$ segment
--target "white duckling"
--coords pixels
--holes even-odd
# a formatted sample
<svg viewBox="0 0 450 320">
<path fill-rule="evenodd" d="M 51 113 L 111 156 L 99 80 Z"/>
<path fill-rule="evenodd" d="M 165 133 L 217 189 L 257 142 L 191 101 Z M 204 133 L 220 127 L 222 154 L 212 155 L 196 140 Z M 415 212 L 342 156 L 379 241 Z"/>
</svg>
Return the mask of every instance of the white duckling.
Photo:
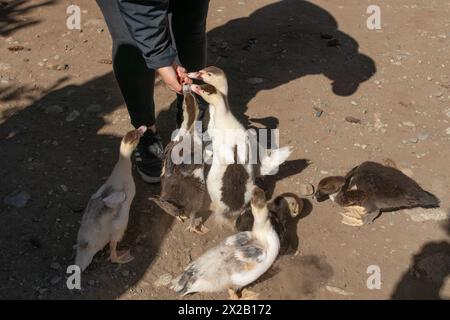
<svg viewBox="0 0 450 320">
<path fill-rule="evenodd" d="M 258 144 L 260 162 L 255 167 L 255 175 L 260 176 L 271 175 L 277 172 L 279 166 L 286 161 L 292 152 L 292 147 L 285 147 L 269 150 Z M 228 81 L 225 72 L 219 68 L 214 66 L 210 66 L 206 68 L 196 72 L 189 73 L 188 76 L 193 79 L 201 80 L 208 84 L 209 84 L 216 88 L 223 96 L 227 105 L 229 105 L 228 100 Z M 215 115 L 214 117 L 215 108 L 209 108 L 210 118 L 207 131 L 209 136 L 213 139 L 215 124 Z M 252 139 L 256 139 L 256 137 L 249 136 Z M 251 141 L 256 144 L 256 140 Z"/>
<path fill-rule="evenodd" d="M 117 251 L 117 244 L 122 238 L 128 225 L 130 207 L 135 194 L 135 184 L 132 175 L 132 164 L 130 158 L 140 139 L 148 127 L 142 126 L 137 129 L 129 132 L 125 135 L 121 141 L 119 159 L 114 168 L 110 176 L 107 180 L 90 199 L 88 203 L 82 219 L 77 239 L 77 252 L 75 260 L 75 264 L 79 266 L 82 271 L 86 269 L 91 262 L 95 254 L 101 250 L 109 243 L 110 251 L 110 260 L 114 263 L 125 263 L 129 262 L 133 259 L 128 250 L 123 252 Z"/>
<path fill-rule="evenodd" d="M 247 133 L 242 125 L 233 115 L 229 108 L 223 95 L 214 87 L 208 84 L 201 85 L 203 86 L 192 85 L 191 90 L 201 96 L 205 101 L 209 103 L 209 108 L 214 110 L 215 125 L 212 142 L 213 152 L 212 164 L 207 177 L 207 187 L 211 200 L 211 209 L 217 221 L 221 224 L 225 224 L 234 225 L 235 220 L 243 211 L 250 200 L 252 191 L 254 187 L 254 181 L 253 166 L 248 159 L 249 158 Z"/>
<path fill-rule="evenodd" d="M 201 129 L 196 128 L 196 123 L 199 113 L 199 108 L 195 98 L 188 88 L 184 92 L 183 112 L 184 114 L 183 121 L 176 137 L 166 146 L 161 177 L 161 191 L 160 196 L 149 198 L 161 207 L 164 211 L 182 221 L 188 217 L 190 220 L 188 228 L 186 230 L 200 234 L 205 234 L 208 230 L 202 223 L 201 218 L 197 218 L 197 213 L 201 210 L 206 192 L 206 184 L 204 174 L 204 166 L 202 162 L 195 164 L 195 152 L 201 157 L 202 152 Z M 173 158 L 177 153 L 183 161 L 178 164 L 174 163 Z M 184 143 L 188 143 L 185 148 L 177 149 Z"/>
<path fill-rule="evenodd" d="M 315 196 L 319 202 L 329 198 L 340 206 L 348 209 L 348 212 L 341 213 L 344 217 L 343 223 L 355 226 L 372 223 L 383 211 L 393 211 L 405 208 L 423 207 L 427 208 L 439 206 L 439 199 L 432 194 L 424 190 L 413 180 L 397 169 L 389 166 L 384 166 L 375 162 L 367 161 L 349 171 L 345 177 L 341 176 L 335 176 L 322 179 L 319 183 Z"/>
<path fill-rule="evenodd" d="M 209 66 L 199 71 L 195 72 L 188 73 L 188 77 L 192 79 L 202 80 L 206 83 L 213 85 L 218 90 L 226 97 L 228 96 L 228 81 L 225 72 L 221 69 L 215 66 Z"/>
<path fill-rule="evenodd" d="M 251 202 L 252 213 L 254 217 L 254 223 L 252 231 L 242 232 L 227 238 L 217 246 L 209 250 L 187 266 L 184 272 L 172 281 L 172 287 L 178 294 L 183 295 L 198 292 L 216 292 L 228 289 L 231 299 L 239 298 L 240 290 L 255 281 L 270 268 L 278 256 L 280 245 L 279 238 L 270 221 L 268 209 L 264 191 L 255 186 Z M 240 298 L 256 298 L 257 294 L 244 289 Z"/>
<path fill-rule="evenodd" d="M 214 66 L 210 66 L 196 72 L 188 73 L 188 77 L 192 79 L 202 80 L 202 81 L 213 86 L 221 93 L 228 104 L 228 82 L 227 77 L 225 73 L 222 69 Z M 215 118 L 214 115 L 215 108 L 209 108 L 209 116 L 210 114 L 207 130 L 208 135 L 212 138 L 213 131 Z"/>
</svg>

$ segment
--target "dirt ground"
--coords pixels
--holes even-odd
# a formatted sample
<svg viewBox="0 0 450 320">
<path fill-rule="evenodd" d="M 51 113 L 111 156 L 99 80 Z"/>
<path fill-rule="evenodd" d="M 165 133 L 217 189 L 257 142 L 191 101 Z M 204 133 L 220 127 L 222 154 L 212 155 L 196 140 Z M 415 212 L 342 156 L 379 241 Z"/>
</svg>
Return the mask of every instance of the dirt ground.
<svg viewBox="0 0 450 320">
<path fill-rule="evenodd" d="M 281 144 L 294 146 L 294 153 L 276 176 L 266 179 L 263 185 L 270 196 L 286 192 L 300 193 L 305 183 L 316 184 L 324 176 L 344 173 L 362 161 L 390 159 L 441 200 L 441 208 L 428 211 L 385 213 L 370 226 L 352 227 L 340 223 L 339 208 L 328 201 L 320 203 L 305 196 L 309 204 L 294 227 L 298 238 L 297 254 L 281 255 L 271 270 L 250 288 L 260 293 L 261 299 L 331 299 L 450 298 L 450 227 L 445 227 L 450 208 L 450 74 L 450 2 L 439 0 L 315 1 L 211 0 L 208 22 L 208 64 L 221 66 L 228 73 L 230 84 L 230 103 L 237 117 L 256 127 L 279 128 Z M 1 0 L 0 9 L 0 298 L 39 299 L 177 299 L 176 295 L 160 282 L 169 275 L 175 276 L 195 257 L 231 233 L 217 229 L 210 220 L 206 224 L 213 231 L 202 237 L 184 232 L 184 226 L 164 213 L 146 198 L 159 192 L 159 185 L 148 185 L 137 180 L 137 194 L 132 208 L 130 225 L 121 246 L 130 248 L 136 260 L 123 266 L 112 265 L 106 261 L 108 251 L 100 252 L 82 278 L 82 291 L 66 289 L 66 267 L 73 262 L 76 236 L 83 210 L 90 196 L 109 174 L 116 160 L 120 138 L 130 127 L 128 115 L 113 75 L 110 62 L 111 40 L 101 14 L 93 0 Z M 156 91 L 158 127 L 166 142 L 175 126 L 174 95 L 160 83 Z M 66 7 L 72 3 L 81 6 L 82 32 L 66 28 Z M 382 30 L 374 31 L 366 27 L 367 7 L 375 3 L 381 7 Z M 367 289 L 367 267 L 380 266 L 381 289 Z M 8 196 L 21 191 L 26 203 L 21 209 L 8 204 Z M 225 299 L 226 293 L 192 295 L 186 299 Z M 358 118 L 360 123 L 346 122 L 347 117 Z"/>
</svg>

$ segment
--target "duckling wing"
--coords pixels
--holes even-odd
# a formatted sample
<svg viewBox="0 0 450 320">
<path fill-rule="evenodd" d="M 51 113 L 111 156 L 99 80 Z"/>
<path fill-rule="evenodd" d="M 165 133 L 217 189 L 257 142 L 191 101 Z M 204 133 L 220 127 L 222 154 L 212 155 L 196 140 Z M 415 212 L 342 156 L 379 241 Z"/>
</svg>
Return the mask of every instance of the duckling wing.
<svg viewBox="0 0 450 320">
<path fill-rule="evenodd" d="M 226 245 L 226 240 L 215 247 L 211 248 L 186 267 L 183 273 L 173 280 L 172 283 L 171 288 L 181 295 L 185 295 L 196 292 L 210 292 L 219 291 L 227 288 L 231 284 L 230 276 L 237 268 L 231 247 Z"/>
<path fill-rule="evenodd" d="M 172 142 L 169 142 L 164 151 L 164 155 L 163 168 L 162 173 L 163 171 L 163 175 L 170 176 L 173 174 L 173 170 L 175 165 L 172 159 L 171 154 L 172 156 L 172 151 L 177 142 L 174 141 L 170 141 Z"/>
<path fill-rule="evenodd" d="M 252 269 L 264 254 L 262 248 L 252 237 L 251 232 L 242 232 L 229 237 L 217 246 L 210 249 L 194 261 L 187 266 L 183 273 L 172 281 L 172 287 L 178 294 L 183 295 L 195 292 L 211 292 L 223 290 L 233 284 L 232 279 L 233 275 L 240 273 L 243 269 L 246 270 Z"/>
<path fill-rule="evenodd" d="M 362 190 L 361 190 L 355 189 L 357 190 L 348 190 L 343 193 L 342 194 L 341 199 L 340 199 L 343 206 L 362 206 L 367 198 L 367 193 Z"/>
<path fill-rule="evenodd" d="M 109 187 L 104 185 L 91 197 L 88 203 L 82 220 L 82 224 L 87 221 L 96 221 L 105 216 L 105 215 L 109 215 L 114 216 L 120 209 L 121 204 L 126 200 L 126 196 L 125 192 L 121 191 L 116 191 Z"/>
<path fill-rule="evenodd" d="M 78 235 L 78 245 L 85 245 L 90 242 L 103 241 L 106 239 L 109 232 L 104 226 L 115 218 L 121 209 L 121 204 L 125 201 L 126 197 L 125 193 L 120 191 L 115 191 L 111 188 L 105 185 L 104 185 L 92 196 L 88 203 L 82 219 Z"/>
<path fill-rule="evenodd" d="M 266 255 L 264 249 L 260 243 L 255 242 L 245 246 L 237 247 L 234 255 L 235 259 L 243 264 L 245 269 L 251 269 L 257 264 L 263 261 Z"/>
<path fill-rule="evenodd" d="M 237 234 L 230 236 L 225 240 L 225 245 L 229 247 L 236 246 L 241 246 L 249 244 L 252 238 L 252 233 L 249 231 L 244 231 L 246 232 L 241 232 Z"/>
<path fill-rule="evenodd" d="M 256 264 L 264 260 L 265 256 L 265 251 L 262 245 L 259 241 L 252 237 L 251 232 L 242 232 L 228 238 L 225 243 L 229 247 L 233 249 L 234 255 L 233 255 L 239 264 L 243 264 L 245 269 L 253 267 Z"/>
<path fill-rule="evenodd" d="M 342 189 L 345 191 L 351 189 L 355 186 L 355 179 L 354 179 L 357 172 L 360 167 L 361 166 L 356 166 L 347 173 L 345 177 L 345 184 Z"/>
<path fill-rule="evenodd" d="M 164 152 L 164 156 L 163 171 L 165 176 L 171 176 L 176 171 L 186 176 L 192 174 L 194 170 L 202 167 L 201 162 L 202 149 L 202 145 L 195 141 L 192 136 L 186 136 L 188 135 L 180 137 L 182 138 L 178 141 L 171 141 L 166 147 Z M 172 157 L 174 152 L 178 152 L 180 163 L 175 163 Z M 185 137 L 189 137 L 186 141 L 190 145 L 184 145 Z"/>
</svg>

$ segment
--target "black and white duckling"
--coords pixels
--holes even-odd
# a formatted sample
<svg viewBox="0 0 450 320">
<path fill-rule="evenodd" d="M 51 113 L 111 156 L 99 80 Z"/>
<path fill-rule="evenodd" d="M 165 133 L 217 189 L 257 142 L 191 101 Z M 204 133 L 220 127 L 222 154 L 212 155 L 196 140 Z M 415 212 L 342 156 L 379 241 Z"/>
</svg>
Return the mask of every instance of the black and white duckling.
<svg viewBox="0 0 450 320">
<path fill-rule="evenodd" d="M 292 147 L 285 147 L 269 150 L 268 150 L 258 143 L 258 149 L 260 161 L 256 165 L 254 169 L 256 176 L 262 176 L 275 174 L 281 164 L 285 162 L 292 152 Z M 204 81 L 204 82 L 213 86 L 222 94 L 227 106 L 228 104 L 228 81 L 225 72 L 219 68 L 214 66 L 210 66 L 199 71 L 187 74 L 190 78 Z M 216 108 L 209 108 L 210 118 L 207 131 L 210 137 L 213 138 L 215 123 L 215 118 L 214 113 Z M 249 137 L 255 145 L 257 144 L 256 137 L 250 136 Z"/>
<path fill-rule="evenodd" d="M 432 194 L 424 190 L 413 180 L 400 171 L 395 168 L 368 161 L 352 169 L 345 177 L 339 176 L 329 177 L 322 179 L 319 183 L 315 196 L 318 201 L 323 201 L 328 197 L 337 204 L 348 209 L 349 211 L 341 214 L 344 216 L 343 223 L 351 225 L 361 225 L 370 223 L 384 211 L 392 211 L 409 208 L 419 207 L 430 208 L 439 206 L 439 199 Z"/>
<path fill-rule="evenodd" d="M 200 234 L 206 233 L 209 230 L 203 225 L 201 217 L 197 218 L 197 213 L 201 210 L 206 192 L 206 186 L 204 174 L 204 166 L 201 160 L 202 150 L 201 129 L 196 126 L 199 113 L 199 108 L 196 99 L 189 90 L 185 90 L 184 94 L 183 111 L 183 121 L 177 135 L 165 148 L 163 165 L 161 177 L 161 192 L 159 197 L 155 197 L 149 198 L 161 207 L 164 211 L 182 221 L 188 217 L 190 221 L 187 230 Z M 179 160 L 174 161 L 174 157 L 178 158 Z"/>
<path fill-rule="evenodd" d="M 228 224 L 234 226 L 235 220 L 243 211 L 250 200 L 254 184 L 253 166 L 249 160 L 249 155 L 247 133 L 243 126 L 234 116 L 229 108 L 225 98 L 216 88 L 209 84 L 205 84 L 201 86 L 195 85 L 191 86 L 192 91 L 200 96 L 209 104 L 209 108 L 214 110 L 214 120 L 215 124 L 212 142 L 212 146 L 213 154 L 211 167 L 208 173 L 207 180 L 207 188 L 211 201 L 211 210 L 216 220 L 221 224 Z"/>
<path fill-rule="evenodd" d="M 90 199 L 88 203 L 82 219 L 77 239 L 75 264 L 79 266 L 82 271 L 86 269 L 91 262 L 95 254 L 101 250 L 109 243 L 110 251 L 110 260 L 114 263 L 125 263 L 130 262 L 133 258 L 130 254 L 129 250 L 121 252 L 116 250 L 117 244 L 122 238 L 128 225 L 130 207 L 135 194 L 135 184 L 132 175 L 132 164 L 130 158 L 140 139 L 148 128 L 143 125 L 137 129 L 129 132 L 121 140 L 119 159 L 114 168 L 110 176 L 107 180 Z"/>
<path fill-rule="evenodd" d="M 246 298 L 256 298 L 257 294 L 246 290 L 240 291 L 245 287 L 255 281 L 269 269 L 277 258 L 280 246 L 278 235 L 271 224 L 264 191 L 259 188 L 255 187 L 251 201 L 252 213 L 254 217 L 253 231 L 241 232 L 227 238 L 217 246 L 210 249 L 186 267 L 183 273 L 172 281 L 172 287 L 178 294 L 183 295 L 198 292 L 216 292 L 228 289 L 231 299 Z"/>
</svg>

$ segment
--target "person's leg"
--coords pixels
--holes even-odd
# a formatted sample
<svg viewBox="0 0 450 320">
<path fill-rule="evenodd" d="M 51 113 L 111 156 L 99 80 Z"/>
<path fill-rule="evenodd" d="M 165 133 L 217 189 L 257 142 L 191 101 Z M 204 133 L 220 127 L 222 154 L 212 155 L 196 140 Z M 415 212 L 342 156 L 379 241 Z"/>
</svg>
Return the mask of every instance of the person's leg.
<svg viewBox="0 0 450 320">
<path fill-rule="evenodd" d="M 195 2 L 183 0 L 171 0 L 169 9 L 172 15 L 171 20 L 172 31 L 180 62 L 182 66 L 186 68 L 188 72 L 197 71 L 206 67 L 206 54 L 207 50 L 206 27 L 206 21 L 209 4 L 209 0 L 196 0 Z M 177 108 L 181 111 L 183 97 L 179 95 L 177 98 Z M 202 117 L 205 109 L 205 105 L 204 101 L 199 101 L 199 105 L 201 109 Z M 177 122 L 181 122 L 182 112 L 177 112 Z"/>
<path fill-rule="evenodd" d="M 102 11 L 113 41 L 113 49 L 112 56 L 114 73 L 127 107 L 131 120 L 132 125 L 137 128 L 142 125 L 151 126 L 155 125 L 155 116 L 153 95 L 155 76 L 155 72 L 147 67 L 141 52 L 136 45 L 127 28 L 122 18 L 118 7 L 117 0 L 97 0 L 98 5 Z"/>
<path fill-rule="evenodd" d="M 143 180 L 150 183 L 159 182 L 162 164 L 163 152 L 163 148 L 160 137 L 157 135 L 154 127 L 155 123 L 155 108 L 153 99 L 155 76 L 155 71 L 148 68 L 142 54 L 128 30 L 123 20 L 119 10 L 117 0 L 96 0 L 103 14 L 112 38 L 113 44 L 113 49 L 112 56 L 114 73 L 127 107 L 131 120 L 132 126 L 137 127 L 144 125 L 150 128 L 141 139 L 135 153 L 134 159 L 138 172 Z"/>
</svg>

